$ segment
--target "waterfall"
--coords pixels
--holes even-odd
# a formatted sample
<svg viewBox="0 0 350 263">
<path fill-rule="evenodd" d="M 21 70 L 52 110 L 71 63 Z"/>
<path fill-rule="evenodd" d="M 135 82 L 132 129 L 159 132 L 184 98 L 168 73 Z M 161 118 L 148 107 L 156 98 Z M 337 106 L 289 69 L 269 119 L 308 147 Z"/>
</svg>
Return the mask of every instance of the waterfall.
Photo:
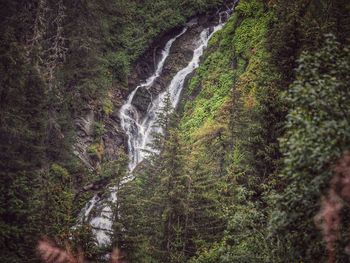
<svg viewBox="0 0 350 263">
<path fill-rule="evenodd" d="M 152 103 L 144 119 L 140 120 L 139 115 L 136 109 L 132 104 L 132 101 L 136 93 L 139 88 L 149 88 L 153 83 L 155 79 L 153 75 L 145 83 L 138 86 L 135 89 L 129 96 L 126 104 L 121 109 L 120 114 L 122 126 L 128 137 L 129 165 L 129 170 L 132 171 L 138 164 L 144 160 L 146 153 L 153 150 L 149 146 L 152 141 L 152 135 L 155 132 L 161 132 L 155 125 L 158 118 L 159 111 L 164 105 L 164 100 L 167 94 L 170 94 L 170 100 L 174 109 L 178 104 L 183 87 L 187 76 L 193 72 L 199 65 L 200 58 L 205 50 L 212 35 L 223 27 L 225 23 L 222 19 L 224 15 L 228 18 L 232 9 L 230 9 L 219 13 L 219 24 L 213 28 L 212 32 L 210 34 L 210 28 L 205 28 L 201 33 L 197 45 L 198 46 L 194 51 L 192 59 L 185 68 L 182 69 L 175 75 L 167 89 L 158 96 Z M 160 72 L 165 61 L 161 61 Z M 185 28 L 179 36 L 181 36 L 186 30 Z M 160 76 L 157 71 L 155 75 Z M 171 44 L 167 52 L 169 53 Z"/>
<path fill-rule="evenodd" d="M 139 115 L 136 109 L 132 104 L 133 99 L 138 89 L 143 88 L 147 89 L 153 85 L 155 81 L 160 75 L 162 72 L 165 61 L 169 55 L 171 47 L 175 40 L 185 33 L 187 31 L 187 27 L 185 27 L 180 34 L 171 39 L 167 42 L 165 47 L 162 51 L 161 59 L 158 64 L 155 73 L 151 76 L 143 83 L 135 88 L 135 90 L 129 95 L 126 103 L 121 107 L 120 112 L 121 125 L 128 137 L 128 142 L 129 160 L 130 158 L 129 167 L 130 172 L 143 160 L 143 156 L 141 155 L 141 151 L 144 146 L 142 137 L 143 138 L 145 131 L 145 125 L 140 124 L 140 120 Z"/>
<path fill-rule="evenodd" d="M 152 101 L 143 119 L 132 102 L 139 88 L 148 90 L 162 73 L 164 64 L 170 53 L 171 48 L 174 42 L 184 34 L 188 28 L 186 27 L 177 35 L 168 41 L 162 51 L 161 58 L 153 75 L 134 89 L 129 95 L 125 104 L 121 107 L 120 112 L 121 125 L 128 137 L 129 172 L 131 173 L 121 181 L 119 187 L 124 184 L 133 179 L 132 172 L 138 164 L 146 158 L 144 150 L 153 151 L 148 147 L 152 141 L 152 135 L 154 131 L 161 132 L 155 125 L 158 118 L 159 111 L 164 105 L 164 101 L 167 94 L 170 94 L 170 100 L 175 109 L 179 102 L 181 93 L 186 79 L 199 65 L 200 59 L 210 39 L 216 32 L 222 28 L 232 12 L 234 6 L 227 10 L 218 13 L 219 17 L 219 22 L 216 26 L 203 29 L 199 35 L 191 61 L 183 68 L 177 72 L 166 89 L 155 98 Z M 93 208 L 98 207 L 102 207 L 100 214 L 92 218 L 90 222 L 99 245 L 106 245 L 110 243 L 110 234 L 112 234 L 113 216 L 113 212 L 110 204 L 116 203 L 117 197 L 117 187 L 111 187 L 108 189 L 110 193 L 108 199 L 102 200 L 99 196 L 95 195 L 86 205 L 82 210 L 79 217 L 79 225 L 88 217 Z"/>
</svg>

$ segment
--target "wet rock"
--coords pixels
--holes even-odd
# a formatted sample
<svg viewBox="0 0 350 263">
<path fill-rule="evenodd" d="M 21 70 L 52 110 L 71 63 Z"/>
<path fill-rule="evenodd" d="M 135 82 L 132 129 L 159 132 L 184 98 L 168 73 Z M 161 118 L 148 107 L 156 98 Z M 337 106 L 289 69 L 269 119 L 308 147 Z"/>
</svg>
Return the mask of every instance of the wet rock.
<svg viewBox="0 0 350 263">
<path fill-rule="evenodd" d="M 133 99 L 132 103 L 137 109 L 140 114 L 140 117 L 143 118 L 147 110 L 150 106 L 153 99 L 157 97 L 160 93 L 166 89 L 177 72 L 186 66 L 191 60 L 193 56 L 193 53 L 197 45 L 199 34 L 203 29 L 202 25 L 197 23 L 200 21 L 196 18 L 192 19 L 188 25 L 188 30 L 181 36 L 178 39 L 173 45 L 171 49 L 168 57 L 164 64 L 162 73 L 160 77 L 156 80 L 152 86 L 146 88 L 142 88 L 138 89 Z M 140 70 L 137 70 L 136 75 L 140 74 Z M 133 87 L 129 87 L 131 90 L 137 87 L 135 86 Z M 141 64 L 146 63 L 143 60 Z M 143 79 L 147 78 L 143 75 Z M 155 71 L 153 69 L 152 73 Z M 138 85 L 141 83 L 139 81 Z M 151 64 L 151 61 L 148 63 Z"/>
<path fill-rule="evenodd" d="M 138 63 L 136 67 L 137 74 L 141 76 L 146 76 L 151 75 L 153 71 L 153 67 L 148 63 L 145 61 L 141 61 L 143 62 Z"/>
<path fill-rule="evenodd" d="M 104 146 L 104 160 L 109 161 L 115 160 L 119 157 L 118 153 L 121 147 L 125 148 L 124 147 L 124 144 L 127 139 L 126 136 L 120 127 L 120 123 L 117 122 L 110 118 L 108 118 L 105 122 L 105 128 L 107 132 L 104 134 L 102 138 Z"/>
<path fill-rule="evenodd" d="M 109 117 L 118 124 L 120 123 L 119 110 L 119 108 L 115 109 L 114 109 L 112 113 L 111 113 Z"/>
<path fill-rule="evenodd" d="M 139 88 L 137 91 L 133 100 L 132 103 L 137 109 L 140 113 L 145 113 L 147 110 L 152 101 L 152 94 L 148 89 L 144 88 Z M 142 117 L 144 117 L 143 114 Z"/>
<path fill-rule="evenodd" d="M 183 27 L 179 27 L 171 30 L 156 38 L 149 48 L 138 60 L 135 64 L 134 68 L 127 78 L 127 83 L 118 85 L 111 91 L 112 95 L 112 101 L 115 108 L 109 116 L 104 116 L 98 109 L 88 105 L 86 110 L 81 117 L 76 118 L 75 122 L 77 134 L 77 138 L 73 148 L 74 152 L 89 169 L 96 169 L 99 165 L 100 159 L 97 163 L 87 152 L 88 147 L 94 142 L 94 122 L 98 120 L 103 123 L 106 132 L 102 137 L 104 152 L 103 160 L 114 160 L 118 158 L 118 152 L 121 147 L 127 148 L 127 138 L 121 127 L 119 113 L 120 108 L 132 91 L 154 73 L 155 68 L 161 57 L 162 49 L 165 45 L 167 41 L 177 35 L 182 31 Z M 140 88 L 137 92 L 132 103 L 138 111 L 142 119 L 153 101 L 169 84 L 178 71 L 186 66 L 192 58 L 193 54 L 199 34 L 204 28 L 217 24 L 219 18 L 218 13 L 227 8 L 224 5 L 222 9 L 214 9 L 206 14 L 197 16 L 191 19 L 186 25 L 188 29 L 178 40 L 174 42 L 168 58 L 165 62 L 161 76 L 157 79 L 151 87 L 144 88 Z M 225 1 L 228 5 L 232 0 Z M 235 67 L 235 62 L 233 61 L 232 66 Z M 190 95 L 195 96 L 195 94 Z"/>
</svg>

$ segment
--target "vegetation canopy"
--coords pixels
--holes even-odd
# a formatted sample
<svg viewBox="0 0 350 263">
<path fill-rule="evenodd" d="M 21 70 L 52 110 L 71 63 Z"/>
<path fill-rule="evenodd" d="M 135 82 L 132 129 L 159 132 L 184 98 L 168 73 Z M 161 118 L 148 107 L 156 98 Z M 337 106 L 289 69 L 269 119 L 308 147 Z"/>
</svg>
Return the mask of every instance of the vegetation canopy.
<svg viewBox="0 0 350 263">
<path fill-rule="evenodd" d="M 2 0 L 0 7 L 0 261 L 6 263 L 28 262 L 67 263 L 100 262 L 123 263 L 175 263 L 348 262 L 350 247 L 350 154 L 350 4 L 348 0 L 100 0 Z M 148 140 L 133 140 L 130 135 Z"/>
</svg>

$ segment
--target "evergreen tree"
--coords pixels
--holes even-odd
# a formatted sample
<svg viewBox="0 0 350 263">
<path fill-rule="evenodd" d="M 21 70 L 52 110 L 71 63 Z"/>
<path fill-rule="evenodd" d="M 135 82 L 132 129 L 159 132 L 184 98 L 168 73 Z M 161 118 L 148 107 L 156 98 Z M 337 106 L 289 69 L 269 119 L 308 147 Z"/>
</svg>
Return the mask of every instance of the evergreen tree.
<svg viewBox="0 0 350 263">
<path fill-rule="evenodd" d="M 162 210 L 163 227 L 162 240 L 162 249 L 165 255 L 164 261 L 171 262 L 184 262 L 186 255 L 186 248 L 187 238 L 189 215 L 188 199 L 189 191 L 189 178 L 184 173 L 183 169 L 184 165 L 181 153 L 181 144 L 178 132 L 177 130 L 173 128 L 168 131 L 167 139 L 163 147 L 161 169 L 160 174 L 161 182 L 159 190 L 160 194 L 160 199 Z"/>
<path fill-rule="evenodd" d="M 327 35 L 324 46 L 318 52 L 304 52 L 300 59 L 297 74 L 297 80 L 293 82 L 290 90 L 284 94 L 284 98 L 288 103 L 290 108 L 287 118 L 286 127 L 287 131 L 281 142 L 284 155 L 284 163 L 281 178 L 287 186 L 279 195 L 270 224 L 274 234 L 290 246 L 285 249 L 289 252 L 283 255 L 285 260 L 299 259 L 308 261 L 316 259 L 320 261 L 325 257 L 320 235 L 314 225 L 313 219 L 318 209 L 318 201 L 324 189 L 331 177 L 331 166 L 334 162 L 344 151 L 349 149 L 350 137 L 348 126 L 350 110 L 347 102 L 349 98 L 349 48 L 342 48 L 333 35 Z M 339 250 L 339 261 L 344 260 L 344 254 Z"/>
</svg>

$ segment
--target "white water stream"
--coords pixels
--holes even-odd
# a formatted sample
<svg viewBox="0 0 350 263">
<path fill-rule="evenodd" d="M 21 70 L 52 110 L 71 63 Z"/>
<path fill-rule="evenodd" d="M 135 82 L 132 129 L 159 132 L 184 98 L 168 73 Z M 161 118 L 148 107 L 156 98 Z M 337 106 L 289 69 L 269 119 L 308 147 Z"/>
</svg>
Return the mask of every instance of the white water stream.
<svg viewBox="0 0 350 263">
<path fill-rule="evenodd" d="M 124 184 L 133 179 L 132 172 L 138 164 L 145 159 L 145 150 L 152 151 L 149 146 L 153 139 L 152 135 L 154 131 L 161 132 L 155 125 L 158 118 L 159 111 L 164 105 L 164 100 L 167 94 L 170 94 L 170 99 L 173 107 L 176 108 L 180 99 L 180 96 L 187 76 L 193 72 L 199 65 L 200 59 L 209 41 L 213 34 L 222 28 L 227 20 L 233 9 L 233 7 L 225 11 L 219 13 L 219 22 L 217 26 L 203 29 L 198 38 L 194 52 L 191 61 L 173 77 L 168 87 L 153 100 L 144 118 L 141 119 L 139 112 L 132 104 L 135 95 L 139 89 L 149 89 L 162 73 L 164 64 L 169 55 L 173 43 L 187 31 L 187 26 L 177 35 L 168 41 L 162 51 L 161 58 L 153 75 L 149 77 L 146 81 L 135 88 L 128 97 L 126 103 L 121 107 L 120 112 L 121 125 L 128 137 L 129 165 L 130 174 L 123 179 L 119 187 Z M 110 194 L 107 200 L 102 200 L 96 195 L 89 201 L 81 212 L 79 219 L 79 225 L 88 217 L 93 208 L 100 205 L 102 208 L 100 214 L 92 218 L 90 222 L 99 245 L 106 245 L 110 243 L 110 234 L 112 233 L 113 217 L 113 213 L 110 204 L 115 204 L 117 200 L 117 187 L 109 187 Z"/>
<path fill-rule="evenodd" d="M 155 80 L 159 77 L 162 72 L 165 61 L 169 55 L 171 47 L 175 40 L 185 33 L 187 30 L 186 26 L 182 31 L 182 32 L 173 38 L 168 41 L 165 47 L 162 51 L 162 55 L 161 59 L 158 64 L 155 73 L 151 76 L 143 83 L 136 87 L 134 91 L 129 95 L 126 103 L 121 107 L 120 112 L 121 125 L 128 137 L 129 166 L 129 170 L 133 172 L 134 168 L 145 158 L 142 154 L 142 149 L 145 149 L 145 142 L 146 134 L 150 126 L 144 124 L 140 118 L 139 114 L 137 110 L 132 104 L 133 99 L 138 89 L 143 88 L 148 89 L 154 84 Z M 150 115 L 147 111 L 146 119 Z"/>
</svg>

